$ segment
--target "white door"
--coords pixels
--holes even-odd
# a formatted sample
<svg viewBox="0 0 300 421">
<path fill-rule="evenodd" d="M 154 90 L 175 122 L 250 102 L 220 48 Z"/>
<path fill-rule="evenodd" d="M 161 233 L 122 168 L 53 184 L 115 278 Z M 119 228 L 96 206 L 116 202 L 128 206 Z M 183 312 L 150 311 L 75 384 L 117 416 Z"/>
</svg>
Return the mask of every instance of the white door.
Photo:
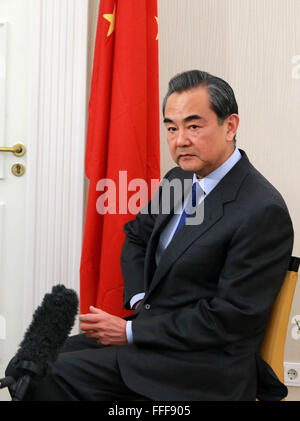
<svg viewBox="0 0 300 421">
<path fill-rule="evenodd" d="M 0 378 L 4 376 L 5 367 L 17 350 L 35 310 L 40 303 L 45 293 L 50 291 L 53 285 L 60 283 L 79 291 L 79 273 L 83 218 L 85 128 L 86 120 L 86 90 L 87 22 L 88 0 L 0 0 Z M 23 156 L 17 157 L 11 152 L 1 151 L 1 147 L 11 147 L 19 143 L 25 144 L 27 150 Z M 0 390 L 0 401 L 9 399 L 8 392 Z M 16 164 L 16 176 L 11 170 Z M 24 174 L 19 176 L 23 168 Z"/>
<path fill-rule="evenodd" d="M 4 369 L 8 360 L 14 353 L 23 335 L 23 326 L 20 320 L 23 316 L 24 276 L 25 197 L 27 178 L 26 172 L 27 162 L 27 153 L 19 158 L 10 152 L 2 152 L 1 147 L 12 147 L 18 143 L 27 144 L 28 106 L 29 50 L 30 46 L 28 26 L 29 16 L 29 10 L 27 1 L 8 0 L 0 2 L 0 377 L 4 376 Z M 24 168 L 25 172 L 21 177 L 13 174 L 12 169 L 14 165 L 19 165 L 18 169 Z M 0 400 L 4 399 L 6 393 L 1 391 Z"/>
</svg>

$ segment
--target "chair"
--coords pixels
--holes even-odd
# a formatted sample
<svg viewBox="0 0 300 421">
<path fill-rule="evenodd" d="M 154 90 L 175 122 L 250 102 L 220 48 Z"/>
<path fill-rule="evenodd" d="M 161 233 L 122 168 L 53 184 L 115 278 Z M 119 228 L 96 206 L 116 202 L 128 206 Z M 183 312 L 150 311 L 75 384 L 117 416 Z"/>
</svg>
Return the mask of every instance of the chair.
<svg viewBox="0 0 300 421">
<path fill-rule="evenodd" d="M 295 290 L 298 277 L 298 268 L 299 270 L 300 258 L 291 256 L 288 270 L 280 291 L 273 306 L 260 350 L 262 358 L 270 365 L 282 383 L 284 383 L 284 365 L 283 367 L 285 345 L 287 329 Z"/>
</svg>

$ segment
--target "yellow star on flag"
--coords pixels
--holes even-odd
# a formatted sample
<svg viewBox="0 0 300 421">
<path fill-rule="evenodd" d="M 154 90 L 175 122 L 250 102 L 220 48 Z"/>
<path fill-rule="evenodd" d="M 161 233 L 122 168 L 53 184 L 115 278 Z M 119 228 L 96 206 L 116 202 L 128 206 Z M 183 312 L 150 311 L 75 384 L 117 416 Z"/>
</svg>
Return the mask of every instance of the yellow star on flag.
<svg viewBox="0 0 300 421">
<path fill-rule="evenodd" d="M 112 14 L 104 14 L 103 16 L 109 23 L 110 21 L 110 26 L 108 31 L 107 36 L 108 37 L 112 34 L 115 28 L 115 24 L 116 10 L 116 5 L 115 3 L 114 9 Z"/>
<path fill-rule="evenodd" d="M 158 17 L 155 16 L 155 18 L 157 22 L 158 25 Z M 157 41 L 159 38 L 158 33 L 156 39 Z"/>
</svg>

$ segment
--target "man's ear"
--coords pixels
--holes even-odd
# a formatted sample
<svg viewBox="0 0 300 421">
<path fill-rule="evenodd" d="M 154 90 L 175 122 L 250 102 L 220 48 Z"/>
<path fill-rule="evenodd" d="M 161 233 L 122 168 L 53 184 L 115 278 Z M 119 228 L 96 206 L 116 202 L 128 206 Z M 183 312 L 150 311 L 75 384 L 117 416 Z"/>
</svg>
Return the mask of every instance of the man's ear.
<svg viewBox="0 0 300 421">
<path fill-rule="evenodd" d="M 239 118 L 238 114 L 231 114 L 227 119 L 227 133 L 226 133 L 228 142 L 229 141 L 233 141 L 238 129 L 240 119 Z"/>
</svg>

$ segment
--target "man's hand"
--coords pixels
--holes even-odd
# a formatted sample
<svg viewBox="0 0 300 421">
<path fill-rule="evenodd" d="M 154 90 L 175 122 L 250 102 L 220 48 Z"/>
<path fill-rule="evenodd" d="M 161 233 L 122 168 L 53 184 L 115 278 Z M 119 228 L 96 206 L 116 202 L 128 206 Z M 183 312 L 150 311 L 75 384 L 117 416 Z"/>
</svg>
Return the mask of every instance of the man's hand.
<svg viewBox="0 0 300 421">
<path fill-rule="evenodd" d="M 86 333 L 88 337 L 96 339 L 99 344 L 106 345 L 123 345 L 128 344 L 126 333 L 126 321 L 119 317 L 110 314 L 98 309 L 91 306 L 90 309 L 91 313 L 86 314 L 79 317 L 81 323 L 80 328 Z"/>
</svg>

